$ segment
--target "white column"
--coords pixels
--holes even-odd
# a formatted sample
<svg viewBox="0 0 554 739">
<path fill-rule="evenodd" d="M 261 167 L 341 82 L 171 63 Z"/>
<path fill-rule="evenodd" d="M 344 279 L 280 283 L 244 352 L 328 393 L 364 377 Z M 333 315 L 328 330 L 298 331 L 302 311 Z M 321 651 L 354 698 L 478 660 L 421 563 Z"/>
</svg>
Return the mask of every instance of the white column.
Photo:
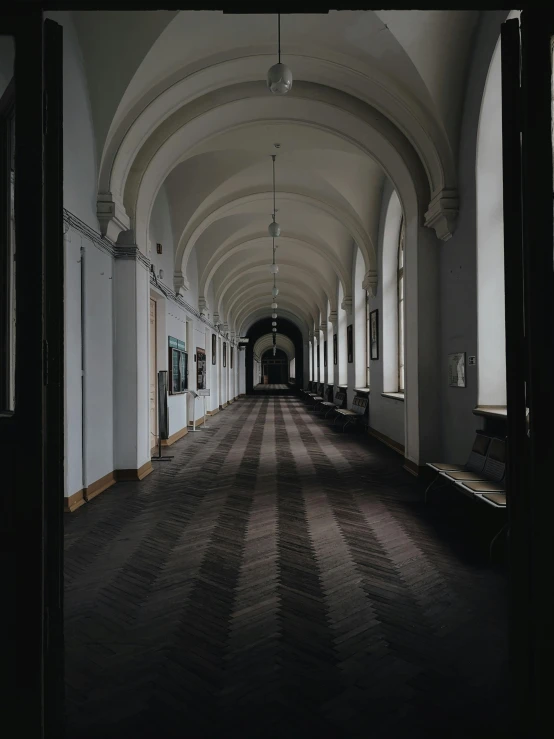
<svg viewBox="0 0 554 739">
<path fill-rule="evenodd" d="M 149 379 L 148 375 L 149 361 L 149 269 L 135 255 L 115 260 L 115 283 L 114 287 L 115 327 L 114 369 L 115 425 L 114 453 L 116 470 L 125 470 L 127 477 L 141 479 L 152 470 L 150 459 L 149 398 Z M 130 246 L 125 251 L 130 252 Z"/>
<path fill-rule="evenodd" d="M 333 336 L 338 332 L 338 315 L 336 311 L 331 311 L 329 315 L 328 324 L 328 347 L 329 357 L 328 361 L 330 369 L 330 376 L 332 383 L 334 386 L 334 392 L 336 393 L 339 380 L 339 365 L 334 363 Z"/>
<path fill-rule="evenodd" d="M 438 249 L 442 246 L 431 229 L 407 222 L 405 261 L 404 337 L 405 353 L 405 457 L 416 465 L 421 466 L 439 456 L 441 451 L 440 436 L 440 388 L 448 380 L 440 374 L 446 371 L 446 363 L 440 355 L 439 276 Z"/>
<path fill-rule="evenodd" d="M 346 295 L 341 304 L 341 308 L 345 316 L 344 345 L 342 351 L 342 355 L 346 364 L 347 399 L 347 406 L 350 407 L 354 398 L 355 376 L 355 363 L 348 361 L 348 326 L 352 325 L 352 345 L 354 342 L 354 331 L 352 311 L 352 298 Z M 352 359 L 354 358 L 352 354 Z"/>
</svg>

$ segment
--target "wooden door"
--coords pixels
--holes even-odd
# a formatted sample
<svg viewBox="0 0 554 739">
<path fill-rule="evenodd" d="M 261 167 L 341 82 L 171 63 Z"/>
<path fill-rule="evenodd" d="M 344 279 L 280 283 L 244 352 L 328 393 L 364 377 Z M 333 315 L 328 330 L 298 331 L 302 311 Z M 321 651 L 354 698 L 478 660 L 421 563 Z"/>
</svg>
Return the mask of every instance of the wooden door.
<svg viewBox="0 0 554 739">
<path fill-rule="evenodd" d="M 156 358 L 157 336 L 157 324 L 156 301 L 150 298 L 150 339 L 149 368 L 150 416 L 150 421 L 151 447 L 154 448 L 158 445 L 158 426 L 157 403 L 157 362 Z"/>
</svg>

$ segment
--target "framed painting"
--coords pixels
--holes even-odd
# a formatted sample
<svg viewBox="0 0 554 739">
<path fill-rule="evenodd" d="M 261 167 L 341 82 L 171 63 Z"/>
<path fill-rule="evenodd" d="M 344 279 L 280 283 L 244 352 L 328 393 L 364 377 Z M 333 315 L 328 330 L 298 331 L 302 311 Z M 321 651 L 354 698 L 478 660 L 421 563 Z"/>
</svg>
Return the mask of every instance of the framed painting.
<svg viewBox="0 0 554 739">
<path fill-rule="evenodd" d="M 352 324 L 347 326 L 347 345 L 348 363 L 353 363 L 353 328 Z"/>
<path fill-rule="evenodd" d="M 217 338 L 216 334 L 212 334 L 212 365 L 216 365 L 217 344 Z"/>
<path fill-rule="evenodd" d="M 232 345 L 230 348 L 230 369 L 233 369 L 234 351 L 234 347 Z"/>
<path fill-rule="evenodd" d="M 223 367 L 226 367 L 227 365 L 227 343 L 225 342 L 223 342 Z"/>
<path fill-rule="evenodd" d="M 327 367 L 328 363 L 327 358 L 327 340 L 324 340 L 323 348 L 324 362 L 324 367 Z"/>
<path fill-rule="evenodd" d="M 319 370 L 320 366 L 320 346 L 318 342 L 317 349 L 317 367 Z"/>
<path fill-rule="evenodd" d="M 378 309 L 372 310 L 369 315 L 369 327 L 370 349 L 370 360 L 379 360 L 379 345 L 378 322 Z"/>
<path fill-rule="evenodd" d="M 333 336 L 333 364 L 337 366 L 338 360 L 337 339 L 337 337 L 336 332 Z"/>
</svg>

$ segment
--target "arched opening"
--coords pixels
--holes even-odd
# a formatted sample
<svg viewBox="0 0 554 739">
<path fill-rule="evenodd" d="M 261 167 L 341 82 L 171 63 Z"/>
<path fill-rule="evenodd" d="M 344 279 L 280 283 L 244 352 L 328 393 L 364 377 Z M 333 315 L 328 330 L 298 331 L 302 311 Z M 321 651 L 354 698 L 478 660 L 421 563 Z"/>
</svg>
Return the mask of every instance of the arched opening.
<svg viewBox="0 0 554 739">
<path fill-rule="evenodd" d="M 267 378 L 267 384 L 287 384 L 289 379 L 288 372 L 288 359 L 286 354 L 282 349 L 277 349 L 275 353 L 270 348 L 263 353 L 261 363 L 262 375 L 264 382 Z"/>
<path fill-rule="evenodd" d="M 396 393 L 404 391 L 404 357 L 403 312 L 398 309 L 403 307 L 404 285 L 403 273 L 404 263 L 404 248 L 402 207 L 396 191 L 392 192 L 386 212 L 383 236 L 382 275 L 383 295 L 383 314 L 380 334 L 382 338 L 380 350 L 383 363 L 383 392 Z"/>
</svg>

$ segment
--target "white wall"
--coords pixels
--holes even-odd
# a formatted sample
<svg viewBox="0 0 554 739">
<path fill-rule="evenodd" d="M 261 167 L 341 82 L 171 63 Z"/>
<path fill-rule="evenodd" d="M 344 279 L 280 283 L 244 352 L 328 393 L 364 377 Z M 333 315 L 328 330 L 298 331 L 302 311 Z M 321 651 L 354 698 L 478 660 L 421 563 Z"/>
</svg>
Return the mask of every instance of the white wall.
<svg viewBox="0 0 554 739">
<path fill-rule="evenodd" d="M 64 496 L 69 497 L 83 488 L 82 447 L 82 378 L 81 374 L 82 364 L 81 323 L 81 235 L 71 228 L 64 237 L 64 255 L 65 269 L 64 278 L 66 307 L 64 325 L 65 336 L 64 341 L 65 349 L 64 366 L 65 388 L 65 479 Z"/>
<path fill-rule="evenodd" d="M 354 354 L 355 387 L 362 388 L 366 387 L 366 314 L 366 292 L 362 287 L 365 271 L 365 266 L 363 256 L 360 249 L 358 247 L 355 251 L 355 255 L 353 277 L 353 332 Z"/>
<path fill-rule="evenodd" d="M 102 251 L 89 241 L 83 238 L 85 249 L 85 352 L 86 356 L 85 373 L 86 472 L 85 479 L 87 486 L 114 470 L 114 332 L 114 262 L 111 256 Z M 125 355 L 124 343 L 119 346 Z"/>
<path fill-rule="evenodd" d="M 505 333 L 503 212 L 501 63 L 500 42 L 498 42 L 492 60 L 486 82 L 479 121 L 476 163 L 477 231 L 477 287 L 478 309 L 478 405 L 506 405 Z"/>
<path fill-rule="evenodd" d="M 395 259 L 401 213 L 400 203 L 391 183 L 387 179 L 383 191 L 377 251 L 379 277 L 376 297 L 369 297 L 369 310 L 379 309 L 379 360 L 370 360 L 370 398 L 369 421 L 372 428 L 401 445 L 405 444 L 405 414 L 404 401 L 382 396 L 382 393 L 397 389 L 397 357 L 396 264 Z"/>
<path fill-rule="evenodd" d="M 66 11 L 46 12 L 45 16 L 51 19 L 63 26 L 63 111 L 64 207 L 95 230 L 99 230 L 96 215 L 97 183 L 98 174 L 96 162 L 97 158 L 93 121 L 88 88 L 82 53 L 71 13 Z"/>
</svg>

